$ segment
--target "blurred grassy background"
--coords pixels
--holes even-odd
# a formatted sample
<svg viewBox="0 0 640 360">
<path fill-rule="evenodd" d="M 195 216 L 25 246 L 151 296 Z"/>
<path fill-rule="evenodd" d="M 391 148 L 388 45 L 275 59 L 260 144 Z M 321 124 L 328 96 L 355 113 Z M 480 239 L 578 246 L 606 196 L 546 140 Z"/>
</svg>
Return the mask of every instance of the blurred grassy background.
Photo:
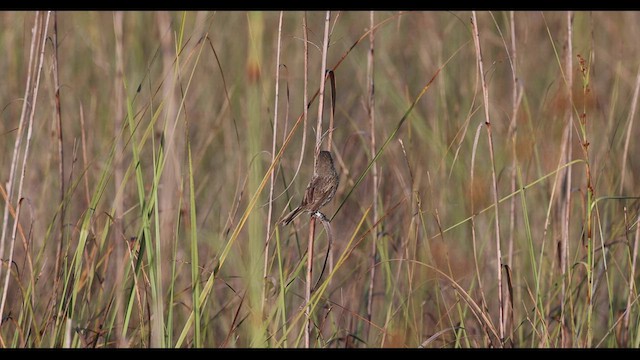
<svg viewBox="0 0 640 360">
<path fill-rule="evenodd" d="M 478 21 L 495 154 L 495 170 L 489 157 L 482 92 L 469 12 L 376 12 L 374 71 L 378 198 L 373 199 L 368 104 L 369 12 L 332 12 L 327 68 L 334 68 L 337 90 L 332 150 L 342 180 L 335 199 L 323 211 L 332 218 L 334 272 L 325 271 L 312 312 L 312 347 L 471 347 L 502 346 L 531 347 L 640 346 L 636 260 L 639 127 L 635 124 L 640 54 L 640 14 L 633 12 L 576 12 L 569 26 L 566 12 L 479 12 Z M 300 201 L 312 173 L 317 99 L 310 106 L 304 157 L 300 159 L 303 126 L 298 126 L 275 166 L 273 216 L 269 215 L 269 174 L 273 136 L 278 152 L 303 110 L 304 57 L 303 12 L 283 13 L 278 98 L 274 99 L 279 12 L 59 12 L 57 16 L 57 62 L 55 56 L 53 14 L 48 25 L 37 99 L 30 145 L 19 128 L 28 73 L 35 12 L 4 12 L 0 14 L 1 74 L 0 173 L 2 181 L 4 226 L 0 290 L 4 291 L 0 343 L 4 347 L 143 347 L 154 346 L 257 347 L 302 346 L 308 220 L 304 215 L 286 228 L 274 223 Z M 306 13 L 309 42 L 308 90 L 311 97 L 319 87 L 325 12 Z M 7 190 L 17 138 L 20 157 L 29 145 L 20 203 L 16 188 Z M 499 198 L 510 197 L 499 204 L 501 259 L 496 258 L 496 225 L 492 181 L 495 173 Z M 319 276 L 327 244 L 327 236 L 317 227 L 314 278 Z M 366 320 L 373 240 L 377 241 L 371 321 Z M 61 181 L 55 81 L 56 64 L 59 78 L 63 173 Z M 497 272 L 502 271 L 504 306 L 504 334 L 500 330 Z M 18 235 L 12 242 L 13 212 L 6 214 L 7 191 L 11 210 L 21 206 Z M 433 82 L 402 124 L 403 115 L 433 77 Z M 567 230 L 567 266 L 562 266 L 563 225 Z M 328 129 L 330 93 L 327 89 L 323 129 Z M 569 27 L 571 31 L 571 69 L 566 61 Z M 273 134 L 274 108 L 278 100 L 277 132 Z M 518 91 L 514 105 L 514 63 Z M 267 278 L 263 275 L 268 237 Z"/>
</svg>

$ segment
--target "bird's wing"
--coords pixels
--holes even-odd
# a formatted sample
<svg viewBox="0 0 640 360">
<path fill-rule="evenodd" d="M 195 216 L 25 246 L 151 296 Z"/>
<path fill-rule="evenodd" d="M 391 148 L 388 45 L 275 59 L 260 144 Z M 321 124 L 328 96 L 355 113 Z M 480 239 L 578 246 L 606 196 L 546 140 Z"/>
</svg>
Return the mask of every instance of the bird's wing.
<svg viewBox="0 0 640 360">
<path fill-rule="evenodd" d="M 317 186 L 317 184 L 320 179 L 318 176 L 314 176 L 308 185 L 305 191 L 303 202 L 304 205 L 312 203 L 314 198 L 314 192 Z"/>
</svg>

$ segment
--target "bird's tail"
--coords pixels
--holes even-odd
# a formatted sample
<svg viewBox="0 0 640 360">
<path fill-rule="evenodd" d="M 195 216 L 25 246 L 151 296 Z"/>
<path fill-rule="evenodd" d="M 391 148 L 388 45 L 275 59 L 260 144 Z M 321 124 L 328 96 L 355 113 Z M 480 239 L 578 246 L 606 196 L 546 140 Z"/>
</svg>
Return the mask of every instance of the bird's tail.
<svg viewBox="0 0 640 360">
<path fill-rule="evenodd" d="M 298 206 L 283 218 L 283 220 L 281 220 L 281 223 L 286 226 L 287 225 L 292 221 L 302 212 L 302 208 L 299 206 Z"/>
</svg>

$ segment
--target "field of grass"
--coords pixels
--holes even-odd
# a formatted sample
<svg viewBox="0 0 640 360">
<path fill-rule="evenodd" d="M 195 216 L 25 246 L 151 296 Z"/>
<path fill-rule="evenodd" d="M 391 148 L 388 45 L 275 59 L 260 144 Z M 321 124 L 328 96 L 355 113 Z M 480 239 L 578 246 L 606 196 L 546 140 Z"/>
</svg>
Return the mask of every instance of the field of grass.
<svg viewBox="0 0 640 360">
<path fill-rule="evenodd" d="M 0 12 L 1 58 L 0 191 L 2 195 L 0 249 L 0 347 L 640 347 L 638 251 L 640 178 L 638 103 L 640 81 L 640 12 L 353 12 Z M 278 220 L 300 203 L 312 174 L 315 148 L 331 150 L 341 180 L 334 200 L 321 209 L 331 223 L 304 214 L 285 227 Z"/>
</svg>

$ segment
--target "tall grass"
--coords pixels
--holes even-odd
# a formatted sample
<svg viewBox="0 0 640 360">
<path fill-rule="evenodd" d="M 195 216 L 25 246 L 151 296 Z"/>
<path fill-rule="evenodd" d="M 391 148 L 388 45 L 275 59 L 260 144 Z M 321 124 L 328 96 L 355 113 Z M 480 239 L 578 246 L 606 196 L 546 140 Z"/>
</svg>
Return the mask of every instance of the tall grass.
<svg viewBox="0 0 640 360">
<path fill-rule="evenodd" d="M 9 51 L 0 60 L 3 79 L 0 165 L 3 220 L 0 241 L 0 347 L 640 347 L 637 256 L 640 231 L 637 105 L 640 82 L 640 13 L 612 12 L 99 12 L 0 12 L 0 45 Z M 314 152 L 321 147 L 331 149 L 341 179 L 336 198 L 322 210 L 332 222 L 322 227 L 303 215 L 285 228 L 277 220 L 300 201 L 313 170 Z M 330 241 L 329 267 L 323 270 Z M 336 83 L 323 91 L 326 79 Z"/>
</svg>

